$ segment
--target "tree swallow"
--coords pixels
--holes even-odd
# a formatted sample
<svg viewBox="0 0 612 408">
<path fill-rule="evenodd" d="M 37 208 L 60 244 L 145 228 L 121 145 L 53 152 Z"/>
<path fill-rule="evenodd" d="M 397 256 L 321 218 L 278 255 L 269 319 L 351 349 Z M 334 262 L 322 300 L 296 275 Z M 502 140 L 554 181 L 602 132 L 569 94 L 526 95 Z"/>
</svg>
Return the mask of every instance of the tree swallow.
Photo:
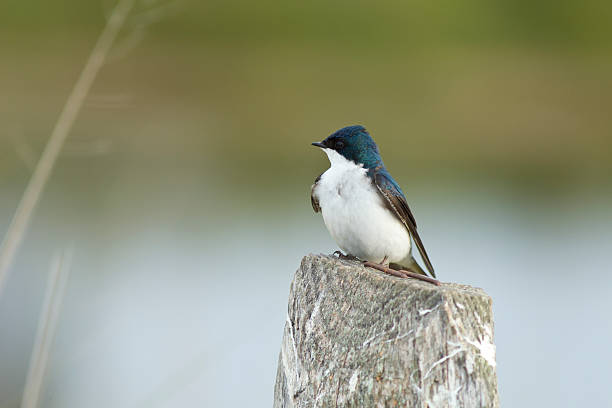
<svg viewBox="0 0 612 408">
<path fill-rule="evenodd" d="M 417 230 L 415 219 L 409 208 L 402 190 L 385 167 L 376 144 L 364 127 L 356 125 L 340 129 L 321 142 L 315 142 L 311 144 L 320 148 L 327 154 L 331 165 L 329 169 L 316 178 L 311 190 L 311 203 L 315 212 L 321 212 L 327 229 L 338 245 L 346 254 L 339 253 L 340 257 L 364 261 L 366 266 L 372 267 L 393 275 L 403 277 L 412 277 L 438 284 L 437 280 L 427 277 L 426 273 L 416 262 L 412 255 L 411 237 L 418 249 L 431 276 L 435 278 L 435 273 Z"/>
</svg>

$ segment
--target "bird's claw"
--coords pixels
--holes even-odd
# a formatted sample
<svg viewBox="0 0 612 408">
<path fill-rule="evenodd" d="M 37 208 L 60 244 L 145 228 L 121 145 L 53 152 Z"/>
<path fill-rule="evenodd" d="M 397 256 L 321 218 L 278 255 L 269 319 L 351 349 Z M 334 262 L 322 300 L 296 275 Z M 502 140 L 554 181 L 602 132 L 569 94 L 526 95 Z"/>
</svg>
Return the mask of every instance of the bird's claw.
<svg viewBox="0 0 612 408">
<path fill-rule="evenodd" d="M 336 251 L 331 255 L 337 256 L 339 259 L 344 260 L 350 260 L 354 261 L 358 260 L 358 258 L 352 255 L 348 254 L 346 255 L 344 254 L 340 251 Z"/>
<path fill-rule="evenodd" d="M 394 276 L 402 278 L 412 278 L 427 282 L 435 285 L 440 287 L 440 282 L 437 280 L 424 275 L 402 269 L 403 270 L 398 270 L 392 269 L 383 265 L 368 261 L 364 262 L 364 266 L 373 268 L 388 274 Z"/>
</svg>

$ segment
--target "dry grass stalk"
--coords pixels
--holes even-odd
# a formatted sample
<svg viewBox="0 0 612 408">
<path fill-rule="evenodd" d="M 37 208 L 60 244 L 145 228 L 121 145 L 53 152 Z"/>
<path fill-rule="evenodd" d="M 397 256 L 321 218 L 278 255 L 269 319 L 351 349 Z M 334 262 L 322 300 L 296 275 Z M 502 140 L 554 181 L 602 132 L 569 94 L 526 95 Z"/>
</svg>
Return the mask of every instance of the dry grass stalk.
<svg viewBox="0 0 612 408">
<path fill-rule="evenodd" d="M 58 119 L 46 146 L 37 164 L 16 210 L 0 248 L 0 296 L 4 288 L 16 253 L 23 239 L 25 232 L 45 186 L 49 178 L 66 139 L 75 121 L 87 95 L 115 40 L 129 13 L 134 6 L 135 0 L 119 0 L 114 9 L 94 47 Z"/>
<path fill-rule="evenodd" d="M 49 275 L 45 297 L 42 306 L 35 341 L 30 359 L 30 363 L 21 403 L 21 408 L 34 408 L 38 407 L 50 352 L 53 342 L 70 270 L 72 258 L 72 250 L 68 249 L 57 254 L 52 263 Z"/>
</svg>

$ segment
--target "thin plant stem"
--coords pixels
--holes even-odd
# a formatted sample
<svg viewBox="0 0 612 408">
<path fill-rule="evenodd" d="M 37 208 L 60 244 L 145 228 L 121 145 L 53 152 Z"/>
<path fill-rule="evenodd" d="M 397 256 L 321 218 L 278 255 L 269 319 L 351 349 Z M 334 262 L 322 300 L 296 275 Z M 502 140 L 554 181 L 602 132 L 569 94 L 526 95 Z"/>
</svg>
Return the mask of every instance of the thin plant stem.
<svg viewBox="0 0 612 408">
<path fill-rule="evenodd" d="M 0 297 L 2 294 L 15 256 L 22 242 L 32 216 L 66 139 L 78 115 L 86 97 L 116 38 L 127 17 L 134 5 L 135 0 L 119 0 L 109 18 L 69 96 L 22 196 L 0 248 Z"/>
<path fill-rule="evenodd" d="M 54 340 L 55 334 L 70 270 L 72 259 L 72 249 L 66 249 L 55 256 L 50 269 L 45 297 L 42 306 L 35 340 L 31 355 L 27 378 L 22 397 L 21 408 L 37 408 L 39 404 L 41 393 L 50 353 Z"/>
</svg>

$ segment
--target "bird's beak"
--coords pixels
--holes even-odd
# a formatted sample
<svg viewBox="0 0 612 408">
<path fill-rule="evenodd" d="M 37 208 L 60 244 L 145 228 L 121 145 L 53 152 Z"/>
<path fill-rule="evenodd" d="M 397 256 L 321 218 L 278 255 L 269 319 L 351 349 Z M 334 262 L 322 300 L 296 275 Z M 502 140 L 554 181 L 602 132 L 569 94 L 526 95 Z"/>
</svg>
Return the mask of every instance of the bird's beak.
<svg viewBox="0 0 612 408">
<path fill-rule="evenodd" d="M 312 145 L 318 147 L 322 148 L 326 148 L 328 147 L 324 144 L 320 142 L 313 142 Z"/>
</svg>

